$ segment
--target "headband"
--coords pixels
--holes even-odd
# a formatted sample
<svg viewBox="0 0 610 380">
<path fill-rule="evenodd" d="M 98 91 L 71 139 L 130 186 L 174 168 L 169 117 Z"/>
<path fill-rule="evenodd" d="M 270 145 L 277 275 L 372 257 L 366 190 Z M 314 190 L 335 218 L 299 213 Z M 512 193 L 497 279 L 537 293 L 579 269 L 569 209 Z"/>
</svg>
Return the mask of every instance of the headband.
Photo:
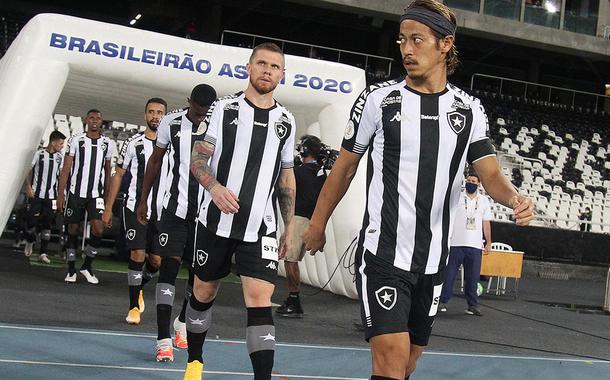
<svg viewBox="0 0 610 380">
<path fill-rule="evenodd" d="M 416 6 L 406 10 L 404 14 L 400 18 L 400 22 L 407 20 L 413 20 L 421 23 L 431 28 L 435 32 L 439 34 L 443 37 L 449 35 L 455 36 L 457 26 L 440 14 L 420 6 Z"/>
</svg>

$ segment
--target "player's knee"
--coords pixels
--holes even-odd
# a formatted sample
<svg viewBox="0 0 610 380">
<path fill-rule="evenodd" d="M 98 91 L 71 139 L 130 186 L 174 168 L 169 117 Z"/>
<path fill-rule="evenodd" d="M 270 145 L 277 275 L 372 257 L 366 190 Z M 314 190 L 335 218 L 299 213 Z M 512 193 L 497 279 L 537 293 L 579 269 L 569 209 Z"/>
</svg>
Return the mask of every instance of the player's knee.
<svg viewBox="0 0 610 380">
<path fill-rule="evenodd" d="M 48 241 L 50 240 L 51 236 L 51 231 L 47 229 L 41 231 L 41 240 Z"/>
<path fill-rule="evenodd" d="M 417 364 L 417 361 L 421 356 L 424 350 L 424 348 L 420 346 L 411 345 L 411 349 L 410 350 L 408 364 L 407 362 L 406 376 L 408 376 L 414 372 L 416 368 Z"/>
<path fill-rule="evenodd" d="M 208 303 L 214 300 L 216 297 L 218 287 L 210 283 L 196 282 L 193 287 L 193 294 L 198 301 L 202 303 Z"/>
<path fill-rule="evenodd" d="M 151 253 L 148 257 L 148 262 L 150 266 L 156 270 L 157 270 L 160 268 L 161 262 L 161 257 L 157 255 L 153 255 Z"/>
</svg>

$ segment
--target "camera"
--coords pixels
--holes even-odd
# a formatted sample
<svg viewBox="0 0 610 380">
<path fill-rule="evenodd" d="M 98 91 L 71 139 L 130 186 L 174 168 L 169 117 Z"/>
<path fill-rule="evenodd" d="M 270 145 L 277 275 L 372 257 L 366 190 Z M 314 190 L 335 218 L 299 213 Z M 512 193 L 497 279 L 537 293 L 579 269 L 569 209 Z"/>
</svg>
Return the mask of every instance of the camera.
<svg viewBox="0 0 610 380">
<path fill-rule="evenodd" d="M 339 151 L 335 150 L 328 146 L 322 143 L 318 137 L 311 135 L 303 135 L 296 147 L 299 154 L 296 156 L 294 161 L 296 166 L 303 165 L 302 157 L 310 156 L 315 157 L 318 165 L 321 169 L 330 170 L 338 157 Z"/>
</svg>

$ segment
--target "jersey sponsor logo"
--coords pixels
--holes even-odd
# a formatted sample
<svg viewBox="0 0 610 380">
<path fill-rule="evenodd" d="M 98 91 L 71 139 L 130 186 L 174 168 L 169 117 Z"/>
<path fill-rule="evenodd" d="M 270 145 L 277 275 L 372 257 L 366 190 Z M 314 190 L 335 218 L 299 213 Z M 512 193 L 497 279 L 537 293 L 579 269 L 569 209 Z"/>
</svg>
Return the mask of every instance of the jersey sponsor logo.
<svg viewBox="0 0 610 380">
<path fill-rule="evenodd" d="M 428 315 L 429 316 L 435 316 L 437 313 L 438 308 L 440 301 L 440 297 L 442 290 L 442 284 L 438 285 L 435 285 L 433 289 L 432 300 L 432 301 Z"/>
<path fill-rule="evenodd" d="M 350 116 L 350 120 L 353 120 L 354 123 L 360 123 L 361 118 L 365 103 L 367 98 L 369 94 L 378 89 L 392 85 L 398 83 L 394 80 L 378 83 L 370 86 L 364 90 L 356 101 L 354 105 Z"/>
<path fill-rule="evenodd" d="M 286 137 L 288 130 L 288 128 L 281 122 L 279 121 L 275 123 L 275 132 L 277 136 L 280 140 L 284 139 L 284 137 Z"/>
<path fill-rule="evenodd" d="M 274 237 L 264 236 L 261 239 L 261 255 L 262 259 L 270 260 L 276 262 L 278 261 L 278 248 L 277 241 Z"/>
<path fill-rule="evenodd" d="M 464 130 L 466 122 L 466 118 L 464 115 L 457 111 L 452 111 L 454 112 L 447 113 L 447 120 L 452 130 L 457 134 L 458 134 Z"/>
<path fill-rule="evenodd" d="M 264 127 L 265 128 L 267 127 L 267 123 L 265 123 L 254 121 L 254 126 Z"/>
<path fill-rule="evenodd" d="M 351 120 L 349 120 L 346 127 L 344 135 L 345 140 L 350 140 L 355 134 L 355 129 L 354 122 Z"/>
<path fill-rule="evenodd" d="M 223 110 L 233 110 L 238 111 L 239 109 L 239 104 L 237 103 L 229 103 L 224 106 Z"/>
<path fill-rule="evenodd" d="M 181 125 L 181 119 L 176 119 L 172 121 L 170 125 L 174 126 L 175 125 Z"/>
<path fill-rule="evenodd" d="M 206 263 L 209 256 L 208 253 L 202 250 L 197 250 L 196 252 L 196 256 L 197 264 L 200 266 L 204 266 Z"/>
<path fill-rule="evenodd" d="M 276 271 L 274 270 L 277 270 L 277 266 L 275 262 L 274 261 L 270 261 L 268 265 L 267 264 L 266 268 Z"/>
<path fill-rule="evenodd" d="M 396 95 L 398 96 L 391 96 L 384 98 L 380 105 L 380 108 L 384 108 L 387 106 L 394 104 L 400 104 L 402 101 L 402 96 L 400 95 Z"/>
<path fill-rule="evenodd" d="M 401 113 L 398 110 L 395 115 L 389 120 L 392 122 L 396 121 L 400 122 L 402 119 Z"/>
<path fill-rule="evenodd" d="M 395 287 L 384 286 L 375 291 L 376 299 L 379 305 L 383 308 L 387 310 L 391 310 L 395 306 L 397 297 L 397 291 Z"/>
<path fill-rule="evenodd" d="M 127 239 L 130 240 L 134 240 L 134 239 L 136 235 L 136 230 L 134 229 L 129 229 L 126 234 Z"/>
<path fill-rule="evenodd" d="M 470 105 L 466 103 L 465 103 L 460 99 L 455 99 L 451 107 L 455 109 L 459 109 L 468 110 L 470 109 Z"/>
<path fill-rule="evenodd" d="M 421 120 L 432 120 L 436 121 L 439 120 L 439 116 L 437 115 L 427 115 L 421 114 Z"/>
<path fill-rule="evenodd" d="M 167 233 L 163 233 L 159 235 L 159 242 L 160 246 L 165 247 L 167 243 L 169 238 Z"/>
</svg>

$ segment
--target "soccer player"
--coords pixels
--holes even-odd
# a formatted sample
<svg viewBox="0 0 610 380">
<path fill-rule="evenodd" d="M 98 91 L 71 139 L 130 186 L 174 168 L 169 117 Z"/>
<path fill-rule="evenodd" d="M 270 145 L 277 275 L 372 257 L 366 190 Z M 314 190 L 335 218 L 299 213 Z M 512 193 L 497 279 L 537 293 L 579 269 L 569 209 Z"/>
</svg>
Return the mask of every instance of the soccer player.
<svg viewBox="0 0 610 380">
<path fill-rule="evenodd" d="M 256 380 L 270 379 L 274 360 L 275 332 L 271 307 L 271 300 L 277 275 L 278 259 L 283 257 L 292 238 L 295 195 L 294 161 L 293 156 L 296 127 L 293 115 L 273 98 L 273 91 L 284 76 L 284 56 L 282 50 L 274 43 L 264 43 L 254 47 L 247 66 L 249 82 L 246 91 L 219 99 L 211 108 L 199 132 L 205 135 L 204 140 L 194 143 L 191 170 L 206 192 L 199 212 L 193 269 L 196 276 L 192 296 L 187 309 L 188 359 L 184 380 L 202 379 L 202 347 L 211 322 L 212 308 L 221 280 L 230 273 L 232 258 L 235 254 L 235 272 L 240 276 L 247 313 L 246 342 Z M 285 228 L 278 247 L 276 236 L 276 198 L 279 204 Z"/>
<path fill-rule="evenodd" d="M 99 280 L 92 272 L 92 263 L 97 254 L 104 228 L 101 217 L 105 207 L 104 196 L 107 192 L 110 181 L 104 181 L 111 176 L 111 160 L 113 153 L 113 146 L 109 138 L 100 134 L 103 120 L 101 112 L 96 109 L 91 109 L 86 113 L 85 123 L 87 128 L 86 132 L 71 137 L 68 141 L 68 146 L 59 180 L 57 206 L 59 211 L 65 210 L 65 222 L 68 226 L 67 256 L 68 266 L 68 273 L 65 278 L 65 282 L 72 283 L 76 282 L 76 274 L 75 265 L 79 226 L 84 219 L 85 211 L 91 224 L 91 235 L 85 251 L 85 259 L 79 271 L 90 284 L 98 284 Z M 68 177 L 70 181 L 67 202 L 65 196 Z"/>
<path fill-rule="evenodd" d="M 415 369 L 416 363 L 428 342 L 441 291 L 455 213 L 460 192 L 461 176 L 466 160 L 473 165 L 489 195 L 501 204 L 513 208 L 517 225 L 527 225 L 533 217 L 533 202 L 519 194 L 501 173 L 494 149 L 488 137 L 487 117 L 479 100 L 468 95 L 448 82 L 447 76 L 452 74 L 458 62 L 455 45 L 456 17 L 448 7 L 434 0 L 416 0 L 411 3 L 401 17 L 398 43 L 407 75 L 403 78 L 373 85 L 365 89 L 353 106 L 344 137 L 340 154 L 322 190 L 308 229 L 304 235 L 306 246 L 313 253 L 322 250 L 325 242 L 325 227 L 332 212 L 347 190 L 363 154 L 369 150 L 366 208 L 356 257 L 357 285 L 366 340 L 370 342 L 372 358 L 372 379 L 406 379 Z"/>
<path fill-rule="evenodd" d="M 147 127 L 143 132 L 135 134 L 123 144 L 102 217 L 105 226 L 110 227 L 112 222 L 112 209 L 121 185 L 124 174 L 129 171 L 131 177 L 126 201 L 123 207 L 123 217 L 126 236 L 125 237 L 126 245 L 130 252 L 130 257 L 128 265 L 129 311 L 126 320 L 129 324 L 139 324 L 141 319 L 140 314 L 144 312 L 145 306 L 142 293 L 142 286 L 146 284 L 158 270 L 161 258 L 154 253 L 158 250 L 156 244 L 157 238 L 156 223 L 159 209 L 164 193 L 159 194 L 159 189 L 163 184 L 164 173 L 157 177 L 153 184 L 153 188 L 145 202 L 150 205 L 148 216 L 149 223 L 145 226 L 137 222 L 135 211 L 143 198 L 140 197 L 145 169 L 156 142 L 158 124 L 166 113 L 167 103 L 162 98 L 151 98 L 146 102 L 144 117 Z M 145 267 L 146 252 L 149 258 Z"/>
<path fill-rule="evenodd" d="M 50 135 L 47 147 L 36 152 L 32 161 L 32 167 L 26 178 L 25 190 L 28 200 L 26 215 L 26 235 L 25 256 L 29 257 L 32 253 L 34 243 L 36 239 L 36 229 L 40 234 L 40 249 L 39 260 L 46 264 L 50 263 L 47 253 L 47 249 L 51 233 L 51 227 L 54 220 L 57 207 L 57 184 L 63 161 L 62 152 L 66 136 L 58 131 L 53 131 Z"/>
<path fill-rule="evenodd" d="M 160 175 L 163 156 L 169 151 L 167 177 L 165 181 L 165 194 L 162 213 L 158 224 L 158 255 L 162 257 L 156 289 L 158 335 L 157 340 L 156 361 L 173 361 L 173 351 L 170 330 L 172 307 L 175 296 L 175 282 L 182 260 L 192 262 L 193 253 L 195 226 L 198 204 L 203 194 L 203 189 L 189 171 L 191 158 L 190 154 L 193 144 L 204 137 L 197 132 L 210 106 L 216 98 L 216 91 L 210 86 L 203 83 L 194 87 L 188 100 L 190 107 L 170 113 L 161 119 L 158 129 L 156 143 L 147 165 L 142 186 L 142 199 L 147 198 L 155 179 Z M 175 336 L 174 345 L 179 348 L 187 348 L 185 317 L 186 306 L 192 287 L 193 278 L 191 273 L 181 313 L 174 322 Z M 139 223 L 146 224 L 148 216 L 148 204 L 141 201 L 136 211 Z"/>
</svg>

